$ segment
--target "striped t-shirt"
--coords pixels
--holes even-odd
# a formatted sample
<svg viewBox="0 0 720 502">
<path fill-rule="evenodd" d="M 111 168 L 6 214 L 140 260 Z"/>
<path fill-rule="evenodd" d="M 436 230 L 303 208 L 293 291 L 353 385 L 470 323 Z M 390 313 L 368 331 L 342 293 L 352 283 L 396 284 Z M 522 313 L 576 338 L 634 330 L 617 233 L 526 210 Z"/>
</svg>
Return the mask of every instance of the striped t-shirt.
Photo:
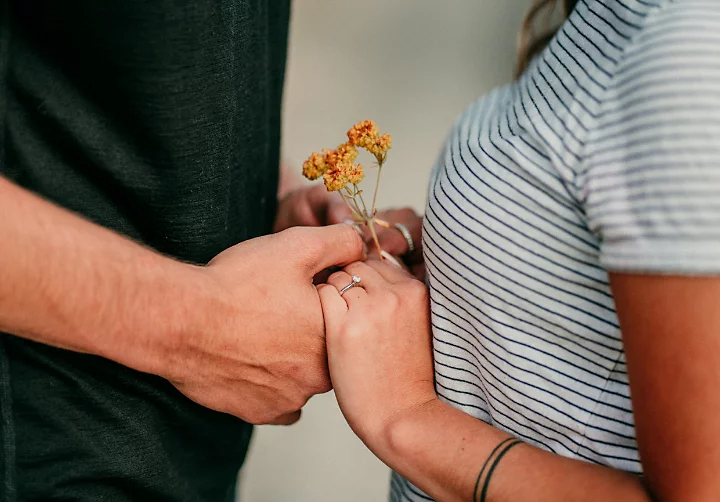
<svg viewBox="0 0 720 502">
<path fill-rule="evenodd" d="M 431 290 L 433 335 L 437 392 L 444 401 L 537 447 L 565 456 L 640 473 L 623 344 L 608 279 L 608 271 L 690 274 L 720 274 L 720 2 L 716 0 L 581 0 L 558 34 L 518 81 L 495 91 L 471 106 L 458 120 L 431 181 L 424 231 L 424 246 Z M 429 500 L 414 485 L 395 475 L 391 483 L 392 501 Z"/>
</svg>

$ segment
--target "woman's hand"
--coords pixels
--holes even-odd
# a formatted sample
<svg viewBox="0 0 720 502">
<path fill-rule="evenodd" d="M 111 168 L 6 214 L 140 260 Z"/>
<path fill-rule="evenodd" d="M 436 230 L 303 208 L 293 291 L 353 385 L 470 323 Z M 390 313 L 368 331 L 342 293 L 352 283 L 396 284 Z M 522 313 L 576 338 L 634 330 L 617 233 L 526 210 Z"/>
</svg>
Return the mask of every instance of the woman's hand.
<svg viewBox="0 0 720 502">
<path fill-rule="evenodd" d="M 326 327 L 326 340 L 331 378 L 341 410 L 352 429 L 373 450 L 379 441 L 385 441 L 389 426 L 401 416 L 437 399 L 434 388 L 428 293 L 425 285 L 397 267 L 378 261 L 372 260 L 365 263 L 355 263 L 329 277 L 328 284 L 318 286 Z M 339 290 L 352 282 L 352 275 L 360 277 L 362 282 L 340 296 Z"/>
<path fill-rule="evenodd" d="M 423 218 L 412 209 L 407 208 L 385 210 L 378 213 L 377 218 L 391 224 L 390 228 L 384 228 L 379 225 L 375 226 L 381 248 L 388 253 L 394 256 L 398 256 L 414 277 L 421 281 L 425 281 L 425 267 L 422 249 L 422 230 Z M 410 251 L 408 242 L 402 233 L 393 225 L 400 224 L 406 227 L 412 238 L 414 250 Z M 372 253 L 375 249 L 370 234 L 366 230 L 365 237 L 371 257 L 378 257 Z"/>
</svg>

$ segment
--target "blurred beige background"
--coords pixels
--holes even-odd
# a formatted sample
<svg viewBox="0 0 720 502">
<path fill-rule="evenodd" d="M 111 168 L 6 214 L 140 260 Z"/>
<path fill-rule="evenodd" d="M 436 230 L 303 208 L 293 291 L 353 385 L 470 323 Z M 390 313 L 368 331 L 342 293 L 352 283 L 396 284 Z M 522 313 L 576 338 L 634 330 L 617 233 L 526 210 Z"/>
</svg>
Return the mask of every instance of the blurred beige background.
<svg viewBox="0 0 720 502">
<path fill-rule="evenodd" d="M 516 34 L 530 0 L 366 0 L 359 2 L 320 0 L 296 0 L 294 4 L 285 100 L 283 157 L 298 169 L 308 154 L 324 147 L 333 148 L 346 139 L 344 133 L 353 123 L 366 118 L 375 120 L 382 131 L 393 134 L 394 144 L 385 169 L 379 198 L 381 206 L 409 205 L 422 212 L 425 201 L 427 180 L 442 143 L 457 115 L 475 99 L 511 78 Z M 344 422 L 332 393 L 313 398 L 304 410 L 302 421 L 290 428 L 258 427 L 241 481 L 240 502 L 362 502 L 387 500 L 389 470 L 358 441 Z"/>
</svg>

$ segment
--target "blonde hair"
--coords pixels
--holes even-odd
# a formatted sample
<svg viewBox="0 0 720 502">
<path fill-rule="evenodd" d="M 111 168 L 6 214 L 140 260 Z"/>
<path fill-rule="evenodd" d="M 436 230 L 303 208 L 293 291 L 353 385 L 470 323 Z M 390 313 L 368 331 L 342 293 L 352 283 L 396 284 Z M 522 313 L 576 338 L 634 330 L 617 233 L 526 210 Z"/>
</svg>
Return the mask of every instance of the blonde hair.
<svg viewBox="0 0 720 502">
<path fill-rule="evenodd" d="M 531 60 L 543 50 L 556 33 L 558 27 L 552 25 L 552 19 L 559 4 L 562 9 L 561 13 L 563 20 L 570 15 L 578 0 L 536 0 L 525 17 L 518 38 L 518 57 L 515 70 L 516 78 L 522 75 Z M 540 31 L 536 28 L 540 24 Z"/>
</svg>

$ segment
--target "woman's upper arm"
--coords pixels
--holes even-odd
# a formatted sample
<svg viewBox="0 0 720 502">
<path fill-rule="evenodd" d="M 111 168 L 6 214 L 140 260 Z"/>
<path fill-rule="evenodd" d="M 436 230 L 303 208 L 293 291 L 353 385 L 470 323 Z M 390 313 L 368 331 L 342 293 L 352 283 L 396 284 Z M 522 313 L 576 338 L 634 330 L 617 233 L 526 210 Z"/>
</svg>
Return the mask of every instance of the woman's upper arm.
<svg viewBox="0 0 720 502">
<path fill-rule="evenodd" d="M 646 477 L 658 499 L 664 501 L 720 501 L 720 278 L 644 275 L 612 273 L 611 281 L 625 346 L 639 449 Z"/>
<path fill-rule="evenodd" d="M 720 3 L 697 0 L 686 0 L 665 5 L 647 19 L 645 27 L 620 61 L 587 146 L 586 164 L 577 177 L 583 194 L 588 223 L 600 240 L 600 261 L 609 272 L 625 348 L 641 460 L 650 486 L 660 501 L 720 501 L 720 279 Z"/>
</svg>

